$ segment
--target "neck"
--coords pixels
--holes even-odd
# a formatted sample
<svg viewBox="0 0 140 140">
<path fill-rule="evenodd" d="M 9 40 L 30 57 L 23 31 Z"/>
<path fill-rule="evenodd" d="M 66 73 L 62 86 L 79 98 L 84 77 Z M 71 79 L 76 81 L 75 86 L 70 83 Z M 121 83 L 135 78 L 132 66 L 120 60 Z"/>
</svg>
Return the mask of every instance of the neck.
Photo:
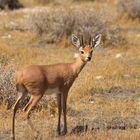
<svg viewBox="0 0 140 140">
<path fill-rule="evenodd" d="M 82 61 L 80 57 L 77 57 L 75 62 L 73 63 L 72 64 L 72 69 L 74 73 L 74 74 L 78 75 L 81 71 L 85 65 L 87 63 L 83 61 Z"/>
</svg>

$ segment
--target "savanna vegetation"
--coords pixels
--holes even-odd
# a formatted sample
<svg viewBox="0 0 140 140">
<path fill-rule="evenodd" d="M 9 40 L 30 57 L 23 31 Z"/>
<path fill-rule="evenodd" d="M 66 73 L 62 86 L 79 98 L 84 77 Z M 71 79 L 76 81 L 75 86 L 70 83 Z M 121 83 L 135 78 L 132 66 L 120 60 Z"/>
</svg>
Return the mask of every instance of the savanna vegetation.
<svg viewBox="0 0 140 140">
<path fill-rule="evenodd" d="M 74 54 L 77 50 L 71 44 L 70 38 L 72 33 L 79 35 L 84 35 L 84 40 L 87 40 L 90 36 L 94 37 L 98 33 L 102 33 L 102 41 L 101 46 L 97 48 L 94 52 L 92 61 L 87 64 L 76 80 L 70 91 L 68 101 L 68 135 L 59 137 L 55 135 L 57 116 L 57 108 L 55 96 L 44 96 L 32 113 L 32 119 L 40 134 L 38 139 L 43 140 L 61 139 L 68 140 L 133 140 L 139 140 L 140 134 L 140 47 L 140 0 L 134 0 L 64 0 L 18 0 L 23 4 L 24 8 L 11 11 L 6 9 L 0 11 L 0 140 L 10 140 L 11 126 L 12 106 L 16 99 L 15 81 L 14 77 L 17 70 L 31 64 L 50 64 L 62 62 L 70 62 L 74 60 Z M 18 140 L 32 140 L 33 136 L 24 121 L 23 115 L 20 109 L 16 118 L 16 136 Z M 26 102 L 28 101 L 29 97 L 27 97 L 24 102 L 21 102 L 21 109 Z"/>
</svg>

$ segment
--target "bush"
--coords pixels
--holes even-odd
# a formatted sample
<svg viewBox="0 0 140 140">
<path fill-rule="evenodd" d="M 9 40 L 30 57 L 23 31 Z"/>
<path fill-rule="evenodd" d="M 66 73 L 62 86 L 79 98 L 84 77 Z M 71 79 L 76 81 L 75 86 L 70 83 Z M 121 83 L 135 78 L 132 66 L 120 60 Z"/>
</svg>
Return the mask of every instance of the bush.
<svg viewBox="0 0 140 140">
<path fill-rule="evenodd" d="M 5 69 L 4 66 L 0 65 L 0 103 L 4 103 L 2 102 L 8 103 L 8 108 L 12 105 L 15 100 L 15 90 L 16 92 L 15 88 L 14 81 L 14 76 L 15 72 L 14 69 L 11 68 Z"/>
<path fill-rule="evenodd" d="M 106 29 L 107 25 L 107 21 L 104 18 L 102 14 L 96 12 L 93 8 L 88 10 L 80 8 L 81 9 L 75 8 L 73 9 L 47 9 L 39 11 L 32 13 L 29 17 L 29 21 L 30 29 L 34 31 L 38 34 L 43 35 L 41 34 L 45 34 L 46 36 L 47 43 L 52 43 L 60 41 L 64 36 L 67 37 L 68 37 L 73 33 L 77 34 L 78 35 L 83 35 L 87 37 L 90 35 L 92 35 L 92 36 L 98 33 L 104 33 Z"/>
<path fill-rule="evenodd" d="M 130 18 L 136 18 L 140 19 L 140 0 L 118 0 L 118 6 L 120 11 L 122 12 L 126 12 Z"/>
<path fill-rule="evenodd" d="M 113 28 L 108 30 L 104 39 L 105 41 L 105 46 L 111 46 L 115 47 L 122 46 L 120 47 L 125 46 L 127 45 L 127 41 L 123 34 L 122 35 L 123 31 L 121 28 L 117 27 Z"/>
<path fill-rule="evenodd" d="M 88 7 L 88 9 L 87 9 L 83 7 L 73 7 L 75 8 L 64 9 L 66 8 L 60 9 L 59 8 L 53 9 L 50 8 L 46 9 L 38 10 L 33 13 L 30 14 L 27 22 L 30 26 L 29 28 L 37 34 L 41 35 L 45 35 L 45 42 L 48 43 L 54 43 L 59 42 L 64 39 L 71 40 L 69 39 L 72 33 L 81 36 L 79 35 L 84 35 L 84 40 L 88 40 L 89 36 L 95 36 L 95 34 L 97 34 L 101 33 L 102 35 L 102 40 L 106 42 L 105 45 L 111 45 L 117 47 L 115 46 L 120 46 L 126 44 L 126 40 L 123 34 L 122 33 L 121 28 L 117 27 L 113 28 L 109 25 L 117 16 L 117 15 L 113 9 L 110 9 L 114 12 L 113 14 L 109 11 L 104 9 L 99 12 L 92 7 Z"/>
<path fill-rule="evenodd" d="M 23 8 L 23 5 L 18 1 L 20 0 L 0 0 L 0 9 L 5 9 L 6 7 L 6 6 L 11 10 L 22 8 Z"/>
</svg>

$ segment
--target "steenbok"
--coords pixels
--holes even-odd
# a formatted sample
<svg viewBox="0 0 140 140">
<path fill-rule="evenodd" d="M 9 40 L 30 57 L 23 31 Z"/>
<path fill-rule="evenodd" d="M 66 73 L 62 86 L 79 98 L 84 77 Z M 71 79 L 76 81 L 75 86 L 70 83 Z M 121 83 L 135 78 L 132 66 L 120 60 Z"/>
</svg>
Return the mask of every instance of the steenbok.
<svg viewBox="0 0 140 140">
<path fill-rule="evenodd" d="M 66 134 L 67 132 L 67 120 L 66 116 L 67 104 L 67 98 L 69 90 L 80 72 L 87 63 L 87 62 L 91 60 L 93 51 L 100 43 L 101 39 L 101 35 L 99 34 L 94 38 L 92 39 L 90 38 L 88 43 L 86 44 L 83 43 L 83 36 L 80 40 L 77 36 L 73 35 L 72 36 L 72 44 L 78 48 L 78 56 L 75 62 L 69 63 L 62 63 L 50 65 L 31 65 L 17 72 L 16 77 L 16 88 L 18 93 L 18 97 L 16 102 L 13 108 L 12 129 L 12 139 L 15 140 L 15 117 L 20 101 L 24 99 L 28 92 L 31 96 L 29 101 L 23 109 L 24 112 L 27 119 L 27 121 L 30 127 L 37 137 L 37 132 L 34 127 L 30 119 L 29 114 L 31 110 L 43 96 L 45 92 L 47 94 L 45 91 L 52 89 L 53 91 L 55 88 L 56 92 L 58 105 L 58 117 L 57 132 L 59 135 L 62 134 Z M 64 129 L 62 133 L 61 132 L 61 118 L 62 110 L 63 108 L 64 122 Z"/>
</svg>

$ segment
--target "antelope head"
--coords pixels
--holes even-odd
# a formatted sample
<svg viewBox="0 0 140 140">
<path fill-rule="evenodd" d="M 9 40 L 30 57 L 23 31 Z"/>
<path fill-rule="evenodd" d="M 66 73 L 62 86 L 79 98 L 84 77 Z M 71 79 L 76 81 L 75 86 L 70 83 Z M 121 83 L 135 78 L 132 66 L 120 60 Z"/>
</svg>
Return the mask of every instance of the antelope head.
<svg viewBox="0 0 140 140">
<path fill-rule="evenodd" d="M 72 44 L 78 48 L 79 50 L 79 55 L 81 59 L 83 62 L 87 62 L 91 60 L 94 49 L 95 48 L 100 44 L 101 40 L 101 34 L 95 36 L 95 38 L 91 38 L 90 36 L 88 43 L 84 43 L 83 41 L 83 37 L 82 35 L 81 39 L 75 35 L 73 33 L 72 38 Z"/>
</svg>

